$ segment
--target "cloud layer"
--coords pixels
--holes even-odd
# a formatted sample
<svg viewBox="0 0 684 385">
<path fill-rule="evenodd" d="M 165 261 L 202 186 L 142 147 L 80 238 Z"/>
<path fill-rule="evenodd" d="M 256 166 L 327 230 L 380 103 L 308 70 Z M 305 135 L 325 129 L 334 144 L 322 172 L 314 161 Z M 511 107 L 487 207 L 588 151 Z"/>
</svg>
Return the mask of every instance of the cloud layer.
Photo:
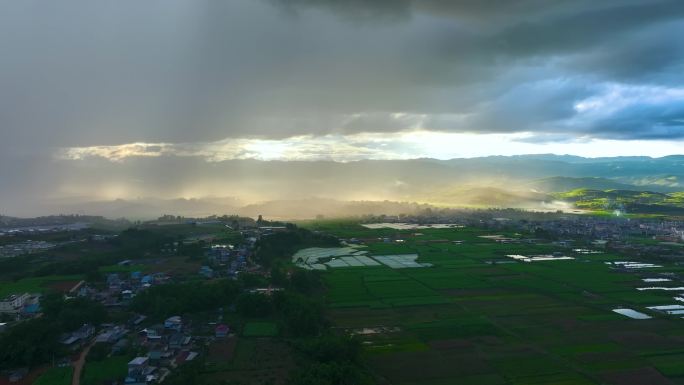
<svg viewBox="0 0 684 385">
<path fill-rule="evenodd" d="M 627 156 L 637 153 L 647 156 L 660 157 L 676 153 L 682 148 L 675 141 L 650 139 L 634 140 L 596 139 L 585 136 L 541 135 L 536 132 L 472 134 L 426 131 L 404 131 L 392 134 L 374 133 L 343 135 L 296 136 L 285 139 L 228 139 L 212 142 L 188 143 L 135 143 L 107 146 L 74 147 L 61 150 L 56 155 L 60 161 L 83 161 L 96 159 L 119 163 L 123 163 L 139 158 L 190 158 L 210 163 L 215 163 L 233 160 L 287 161 L 321 161 L 350 162 L 369 159 L 376 160 L 395 160 L 429 158 L 442 160 L 502 155 L 506 156 L 543 153 L 572 154 L 588 157 Z M 592 104 L 581 108 L 594 108 Z"/>
<path fill-rule="evenodd" d="M 82 0 L 63 3 L 37 1 L 7 2 L 0 18 L 0 41 L 4 58 L 0 63 L 0 107 L 4 149 L 31 151 L 35 148 L 168 142 L 210 141 L 253 136 L 276 139 L 294 136 L 398 131 L 412 128 L 411 124 L 394 118 L 399 114 L 423 116 L 421 129 L 456 132 L 509 132 L 576 133 L 605 138 L 681 138 L 684 43 L 684 3 L 677 0 L 540 1 L 340 0 L 238 0 L 223 2 L 177 0 L 141 2 L 126 0 L 104 5 Z M 574 107 L 584 101 L 603 97 L 610 87 L 631 94 L 631 106 L 589 119 Z M 669 99 L 651 92 L 636 92 L 646 87 L 676 94 Z"/>
<path fill-rule="evenodd" d="M 527 151 L 593 155 L 610 154 L 659 155 L 684 152 L 684 7 L 682 0 L 229 0 L 120 0 L 115 2 L 26 0 L 3 2 L 0 25 L 0 193 L 4 197 L 41 196 L 47 190 L 41 181 L 78 177 L 78 169 L 94 159 L 109 162 L 114 169 L 132 159 L 169 159 L 198 168 L 229 159 L 327 160 L 394 159 L 521 153 Z M 118 177 L 125 178 L 130 169 L 122 166 Z"/>
</svg>

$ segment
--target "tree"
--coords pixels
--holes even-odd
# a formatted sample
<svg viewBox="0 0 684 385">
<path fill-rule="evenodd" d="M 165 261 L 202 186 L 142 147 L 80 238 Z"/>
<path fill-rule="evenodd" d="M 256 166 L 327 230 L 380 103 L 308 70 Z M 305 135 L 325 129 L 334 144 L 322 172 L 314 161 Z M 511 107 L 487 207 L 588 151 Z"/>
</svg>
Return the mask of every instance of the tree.
<svg viewBox="0 0 684 385">
<path fill-rule="evenodd" d="M 102 304 L 86 298 L 76 298 L 65 300 L 60 294 L 51 294 L 43 297 L 41 301 L 44 317 L 57 324 L 59 328 L 65 331 L 71 331 L 76 329 L 85 324 L 91 324 L 96 325 L 105 322 L 108 318 L 106 310 Z"/>
<path fill-rule="evenodd" d="M 290 282 L 293 288 L 303 294 L 308 294 L 322 287 L 322 282 L 319 273 L 315 271 L 298 269 L 293 271 L 290 277 Z"/>
<path fill-rule="evenodd" d="M 319 337 L 307 340 L 299 345 L 299 349 L 311 358 L 319 362 L 327 363 L 332 362 L 346 362 L 355 363 L 359 362 L 362 349 L 359 339 L 344 335 L 325 334 Z"/>
<path fill-rule="evenodd" d="M 297 250 L 307 247 L 330 247 L 339 246 L 339 240 L 332 236 L 326 234 L 315 232 L 300 228 L 293 224 L 286 224 L 287 231 L 279 232 L 262 237 L 256 244 L 256 259 L 262 264 L 266 266 L 270 266 L 279 259 L 283 259 L 290 258 Z"/>
<path fill-rule="evenodd" d="M 359 367 L 348 363 L 340 363 L 333 362 L 329 363 L 315 363 L 307 365 L 295 372 L 289 382 L 292 385 L 358 385 L 373 384 L 372 378 Z"/>
<path fill-rule="evenodd" d="M 153 287 L 137 295 L 131 303 L 131 309 L 157 319 L 162 319 L 172 315 L 211 310 L 231 303 L 236 297 L 239 292 L 240 288 L 236 282 L 228 280 L 221 280 L 210 284 L 200 283 L 168 284 Z"/>
<path fill-rule="evenodd" d="M 0 336 L 0 368 L 6 369 L 21 366 L 25 366 L 32 367 L 52 360 L 64 354 L 64 349 L 58 342 L 58 337 L 63 331 L 58 324 L 46 317 L 43 317 L 35 319 L 29 320 L 16 325 L 8 330 Z"/>
<path fill-rule="evenodd" d="M 327 324 L 323 312 L 323 307 L 317 302 L 303 295 L 281 292 L 274 295 L 274 304 L 278 314 L 282 314 L 285 323 L 289 331 L 294 335 L 299 337 L 304 336 L 315 336 L 319 334 Z"/>
<path fill-rule="evenodd" d="M 236 301 L 236 307 L 238 312 L 247 317 L 265 317 L 271 314 L 273 309 L 271 299 L 270 297 L 262 294 L 244 293 L 239 295 Z"/>
<path fill-rule="evenodd" d="M 301 342 L 297 346 L 299 351 L 306 358 L 311 361 L 295 372 L 290 380 L 289 384 L 302 385 L 354 385 L 373 384 L 373 379 L 363 368 L 359 363 L 361 350 L 360 342 L 352 337 L 329 334 Z"/>
<path fill-rule="evenodd" d="M 190 362 L 184 364 L 172 372 L 172 374 L 166 379 L 164 383 L 170 385 L 203 385 L 207 383 L 201 380 L 202 371 L 205 365 L 203 358 L 198 358 Z"/>
<path fill-rule="evenodd" d="M 285 286 L 288 282 L 288 278 L 284 268 L 283 268 L 282 264 L 277 264 L 271 268 L 270 273 L 270 281 L 273 285 L 280 286 Z"/>
</svg>

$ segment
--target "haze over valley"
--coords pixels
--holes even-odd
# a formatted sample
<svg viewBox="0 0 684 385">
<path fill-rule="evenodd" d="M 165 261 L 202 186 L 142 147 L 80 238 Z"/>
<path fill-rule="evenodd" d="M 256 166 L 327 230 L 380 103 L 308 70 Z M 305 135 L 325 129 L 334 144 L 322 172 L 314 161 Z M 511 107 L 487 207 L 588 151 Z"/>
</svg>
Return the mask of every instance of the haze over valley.
<svg viewBox="0 0 684 385">
<path fill-rule="evenodd" d="M 124 163 L 93 159 L 87 162 L 61 161 L 50 164 L 53 171 L 47 178 L 31 182 L 35 187 L 31 205 L 26 205 L 29 192 L 12 194 L 20 185 L 9 188 L 3 199 L 17 202 L 4 210 L 5 215 L 26 216 L 72 213 L 147 219 L 155 218 L 166 213 L 189 216 L 201 216 L 233 213 L 253 216 L 261 214 L 273 217 L 294 219 L 311 218 L 318 216 L 357 216 L 365 214 L 385 214 L 414 213 L 424 205 L 439 207 L 511 207 L 537 210 L 572 209 L 573 204 L 564 202 L 551 194 L 578 189 L 650 191 L 668 193 L 684 190 L 684 157 L 673 156 L 660 158 L 638 157 L 592 158 L 546 155 L 529 155 L 445 160 L 427 159 L 401 160 L 367 160 L 348 162 L 318 161 L 278 161 L 236 160 L 207 163 L 201 160 L 180 162 L 168 157 L 128 159 Z"/>
</svg>

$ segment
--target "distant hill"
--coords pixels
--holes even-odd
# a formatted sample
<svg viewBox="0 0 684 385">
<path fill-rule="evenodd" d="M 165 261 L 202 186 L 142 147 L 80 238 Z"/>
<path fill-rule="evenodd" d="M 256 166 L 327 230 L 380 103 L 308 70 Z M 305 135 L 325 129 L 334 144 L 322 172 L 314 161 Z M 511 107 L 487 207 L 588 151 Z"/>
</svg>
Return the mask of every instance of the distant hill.
<svg viewBox="0 0 684 385">
<path fill-rule="evenodd" d="M 224 198 L 208 197 L 206 198 L 189 199 L 181 198 L 174 199 L 142 198 L 128 200 L 124 199 L 93 201 L 82 202 L 78 203 L 74 202 L 62 205 L 64 211 L 71 212 L 95 214 L 110 218 L 149 219 L 156 218 L 165 214 L 171 214 L 192 217 L 199 217 L 235 213 L 241 204 L 237 199 L 228 197 Z"/>
<path fill-rule="evenodd" d="M 232 198 L 224 198 L 210 197 L 191 199 L 166 199 L 144 198 L 129 200 L 120 199 L 107 201 L 92 201 L 79 204 L 71 204 L 64 209 L 73 212 L 87 212 L 113 218 L 125 217 L 131 219 L 155 219 L 166 214 L 178 215 L 185 217 L 206 217 L 212 215 L 231 215 L 235 214 L 252 217 L 263 215 L 273 218 L 282 219 L 307 219 L 322 215 L 328 217 L 360 216 L 372 214 L 381 215 L 415 214 L 425 209 L 436 207 L 428 204 L 394 201 L 348 201 L 314 197 L 288 200 L 273 200 L 245 205 Z"/>
<path fill-rule="evenodd" d="M 536 191 L 549 193 L 554 192 L 561 192 L 579 189 L 608 190 L 618 189 L 620 190 L 639 189 L 637 186 L 618 182 L 610 179 L 597 177 L 582 177 L 578 178 L 557 176 L 555 177 L 545 178 L 529 182 L 525 186 Z"/>
<path fill-rule="evenodd" d="M 526 208 L 535 208 L 544 202 L 555 200 L 551 195 L 525 190 L 506 189 L 498 187 L 488 186 L 465 186 L 463 187 L 452 187 L 438 188 L 428 192 L 423 192 L 412 196 L 412 200 L 448 206 L 468 206 L 491 207 Z"/>
<path fill-rule="evenodd" d="M 81 224 L 116 225 L 126 225 L 126 221 L 116 220 L 118 221 L 113 221 L 102 216 L 82 215 L 58 215 L 44 216 L 32 218 L 22 218 L 0 215 L 0 229 L 30 227 L 48 227 Z"/>
<path fill-rule="evenodd" d="M 285 219 L 310 219 L 318 216 L 333 217 L 362 216 L 367 215 L 384 215 L 417 214 L 424 210 L 435 207 L 428 204 L 421 204 L 410 202 L 382 201 L 344 201 L 320 198 L 310 198 L 295 200 L 279 200 L 247 205 L 237 210 L 240 214 L 255 217 L 259 215 L 265 215 L 270 218 Z"/>
<path fill-rule="evenodd" d="M 648 191 L 620 190 L 607 190 L 578 189 L 567 192 L 553 194 L 557 199 L 573 203 L 576 207 L 591 210 L 623 210 L 629 213 L 642 213 L 659 214 L 684 215 L 684 192 L 672 193 L 663 193 Z"/>
</svg>

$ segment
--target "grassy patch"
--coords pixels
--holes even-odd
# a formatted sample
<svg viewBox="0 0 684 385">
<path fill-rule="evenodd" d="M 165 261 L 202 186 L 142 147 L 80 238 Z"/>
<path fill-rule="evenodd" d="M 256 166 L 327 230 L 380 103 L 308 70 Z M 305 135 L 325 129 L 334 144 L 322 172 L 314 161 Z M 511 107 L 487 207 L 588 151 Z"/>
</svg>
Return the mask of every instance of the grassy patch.
<svg viewBox="0 0 684 385">
<path fill-rule="evenodd" d="M 121 380 L 127 375 L 127 365 L 131 358 L 127 356 L 114 356 L 101 361 L 87 362 L 85 366 L 81 381 L 81 385 L 98 385 L 106 381 L 117 380 Z"/>
<path fill-rule="evenodd" d="M 276 324 L 271 322 L 249 322 L 244 326 L 243 333 L 244 337 L 267 337 L 276 336 L 278 333 L 278 328 Z"/>
<path fill-rule="evenodd" d="M 138 271 L 142 272 L 146 271 L 146 265 L 121 265 L 115 264 L 117 265 L 113 265 L 103 266 L 98 269 L 101 273 L 130 273 Z"/>
<path fill-rule="evenodd" d="M 55 367 L 49 369 L 39 377 L 36 380 L 33 384 L 36 385 L 67 385 L 71 384 L 73 373 L 73 367 Z"/>
<path fill-rule="evenodd" d="M 49 285 L 63 281 L 78 281 L 82 279 L 82 276 L 78 275 L 70 275 L 68 276 L 51 276 L 30 278 L 26 278 L 16 281 L 4 281 L 0 282 L 0 297 L 4 297 L 11 294 L 24 293 L 26 292 L 31 293 L 44 293 L 50 290 Z"/>
</svg>

